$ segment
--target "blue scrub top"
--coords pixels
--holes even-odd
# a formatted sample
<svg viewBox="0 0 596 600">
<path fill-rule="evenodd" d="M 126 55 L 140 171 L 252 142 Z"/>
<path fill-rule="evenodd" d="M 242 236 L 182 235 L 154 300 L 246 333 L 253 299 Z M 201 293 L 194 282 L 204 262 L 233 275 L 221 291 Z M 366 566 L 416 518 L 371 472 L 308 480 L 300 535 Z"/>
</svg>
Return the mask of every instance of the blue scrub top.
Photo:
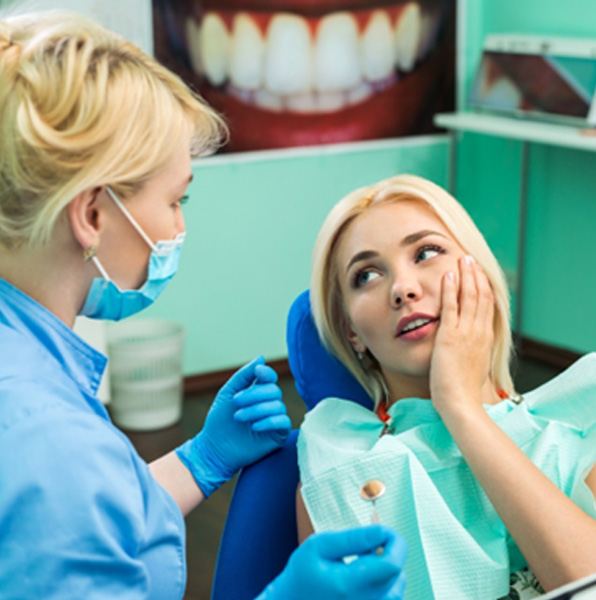
<svg viewBox="0 0 596 600">
<path fill-rule="evenodd" d="M 53 314 L 10 284 L 0 278 L 0 594 L 2 598 L 87 599 L 178 599 L 183 597 L 186 580 L 184 520 L 174 500 L 153 478 L 146 463 L 141 459 L 127 437 L 114 426 L 96 394 L 107 361 L 106 357 L 89 346 Z"/>
</svg>

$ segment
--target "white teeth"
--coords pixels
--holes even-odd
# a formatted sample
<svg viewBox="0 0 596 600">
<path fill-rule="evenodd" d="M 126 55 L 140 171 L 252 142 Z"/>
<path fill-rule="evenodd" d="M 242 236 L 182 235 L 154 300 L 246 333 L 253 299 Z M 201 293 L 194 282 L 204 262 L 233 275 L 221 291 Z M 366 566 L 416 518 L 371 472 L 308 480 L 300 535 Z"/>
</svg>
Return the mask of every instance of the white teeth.
<svg viewBox="0 0 596 600">
<path fill-rule="evenodd" d="M 189 52 L 191 64 L 195 72 L 199 74 L 203 72 L 200 43 L 200 32 L 198 27 L 193 18 L 189 18 L 186 22 L 186 33 L 187 45 Z"/>
<path fill-rule="evenodd" d="M 397 69 L 404 71 L 411 71 L 414 65 L 418 54 L 421 27 L 421 13 L 419 5 L 414 2 L 410 2 L 404 7 L 397 20 L 395 31 L 395 58 Z"/>
<path fill-rule="evenodd" d="M 301 94 L 289 96 L 286 100 L 286 106 L 288 110 L 301 113 L 312 113 L 317 111 L 317 104 L 316 99 L 313 93 L 307 93 L 305 94 Z"/>
<path fill-rule="evenodd" d="M 230 37 L 223 20 L 219 16 L 214 13 L 208 13 L 202 21 L 200 36 L 200 46 L 203 66 L 206 76 L 213 85 L 220 85 L 227 79 L 228 71 Z"/>
<path fill-rule="evenodd" d="M 373 86 L 363 81 L 361 84 L 348 92 L 347 97 L 348 104 L 352 105 L 361 102 L 373 94 L 374 90 Z"/>
<path fill-rule="evenodd" d="M 274 111 L 279 113 L 283 108 L 283 103 L 281 97 L 266 90 L 261 89 L 255 92 L 254 99 L 255 104 L 260 107 L 265 109 Z"/>
<path fill-rule="evenodd" d="M 323 18 L 320 23 L 315 48 L 314 71 L 315 86 L 318 91 L 325 92 L 345 91 L 355 86 L 361 81 L 357 23 L 352 15 L 347 13 L 337 13 Z"/>
<path fill-rule="evenodd" d="M 285 95 L 307 92 L 311 87 L 312 59 L 312 49 L 309 28 L 305 19 L 294 15 L 284 14 L 278 14 L 272 20 L 268 30 L 267 38 L 267 47 L 265 63 L 265 84 L 268 90 L 278 94 Z"/>
<path fill-rule="evenodd" d="M 422 326 L 432 321 L 430 320 L 432 319 L 423 318 L 419 318 L 421 319 L 416 319 L 407 324 L 402 330 L 401 333 L 405 333 L 412 330 Z"/>
<path fill-rule="evenodd" d="M 345 103 L 344 94 L 340 92 L 328 92 L 324 93 L 319 93 L 317 96 L 317 107 L 319 112 L 333 112 L 343 107 Z"/>
<path fill-rule="evenodd" d="M 226 83 L 230 93 L 241 101 L 275 111 L 287 110 L 301 113 L 330 112 L 361 102 L 395 82 L 398 76 L 394 69 L 410 71 L 418 59 L 424 57 L 434 42 L 440 22 L 440 10 L 426 10 L 423 15 L 418 2 L 410 1 L 403 4 L 394 27 L 388 10 L 379 9 L 373 10 L 364 30 L 360 34 L 355 16 L 348 11 L 337 12 L 321 18 L 316 25 L 316 36 L 311 33 L 313 26 L 303 17 L 289 13 L 278 13 L 271 18 L 266 35 L 250 13 L 240 12 L 234 17 L 231 34 L 222 16 L 215 11 L 207 12 L 200 26 L 191 18 L 185 24 L 188 53 L 194 71 L 205 76 L 212 85 L 219 86 Z"/>
<path fill-rule="evenodd" d="M 263 76 L 263 63 L 265 48 L 265 43 L 259 29 L 253 20 L 245 14 L 238 14 L 234 20 L 230 57 L 230 77 L 233 85 L 250 90 L 255 90 L 261 87 Z"/>
<path fill-rule="evenodd" d="M 374 13 L 371 18 L 361 39 L 361 61 L 364 78 L 373 81 L 387 78 L 393 71 L 393 58 L 394 54 L 393 43 L 393 34 L 390 21 L 387 13 L 379 10 Z"/>
</svg>

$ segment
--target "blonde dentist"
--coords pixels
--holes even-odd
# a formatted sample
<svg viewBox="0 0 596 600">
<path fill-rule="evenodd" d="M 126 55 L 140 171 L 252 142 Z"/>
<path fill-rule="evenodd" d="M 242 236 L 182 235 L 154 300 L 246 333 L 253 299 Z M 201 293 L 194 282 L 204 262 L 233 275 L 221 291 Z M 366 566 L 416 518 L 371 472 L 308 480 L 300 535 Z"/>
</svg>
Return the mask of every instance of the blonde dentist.
<svg viewBox="0 0 596 600">
<path fill-rule="evenodd" d="M 183 598 L 186 577 L 183 517 L 238 470 L 282 445 L 291 429 L 274 372 L 260 357 L 237 371 L 217 394 L 202 431 L 175 451 L 147 466 L 127 439 L 112 423 L 95 394 L 107 359 L 77 337 L 71 328 L 77 314 L 109 319 L 126 318 L 151 304 L 175 274 L 186 229 L 180 206 L 191 176 L 190 152 L 205 152 L 217 145 L 225 131 L 220 119 L 176 77 L 130 44 L 94 24 L 66 13 L 20 15 L 0 21 L 0 587 L 3 598 Z M 401 598 L 403 590 L 404 541 L 389 529 L 379 526 L 317 536 L 293 555 L 284 571 L 261 595 L 268 600 L 299 598 Z M 347 566 L 341 558 L 348 554 L 367 555 Z M 386 547 L 381 557 L 372 551 L 380 545 Z"/>
</svg>

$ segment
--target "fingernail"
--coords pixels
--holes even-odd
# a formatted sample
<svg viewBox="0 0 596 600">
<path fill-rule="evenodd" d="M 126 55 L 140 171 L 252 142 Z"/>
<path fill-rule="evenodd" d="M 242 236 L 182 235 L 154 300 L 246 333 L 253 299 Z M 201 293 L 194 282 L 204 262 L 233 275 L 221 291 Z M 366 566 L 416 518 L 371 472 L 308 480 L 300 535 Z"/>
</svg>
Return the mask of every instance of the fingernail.
<svg viewBox="0 0 596 600">
<path fill-rule="evenodd" d="M 474 263 L 474 258 L 470 255 L 466 255 L 464 259 L 465 263 L 470 266 Z"/>
<path fill-rule="evenodd" d="M 453 282 L 454 280 L 454 276 L 453 272 L 447 272 L 446 276 L 448 281 Z"/>
</svg>

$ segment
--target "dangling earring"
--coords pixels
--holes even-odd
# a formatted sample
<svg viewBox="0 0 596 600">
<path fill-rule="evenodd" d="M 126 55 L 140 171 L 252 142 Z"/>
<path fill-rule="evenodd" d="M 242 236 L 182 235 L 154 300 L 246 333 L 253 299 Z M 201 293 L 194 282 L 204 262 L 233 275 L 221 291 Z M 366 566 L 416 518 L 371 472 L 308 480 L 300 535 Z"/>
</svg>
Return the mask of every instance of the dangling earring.
<svg viewBox="0 0 596 600">
<path fill-rule="evenodd" d="M 359 361 L 363 361 L 365 356 L 364 352 L 357 351 L 356 353 Z"/>
<path fill-rule="evenodd" d="M 83 257 L 85 261 L 85 262 L 89 262 L 96 254 L 97 248 L 95 245 L 92 245 L 85 249 L 84 248 Z"/>
</svg>

